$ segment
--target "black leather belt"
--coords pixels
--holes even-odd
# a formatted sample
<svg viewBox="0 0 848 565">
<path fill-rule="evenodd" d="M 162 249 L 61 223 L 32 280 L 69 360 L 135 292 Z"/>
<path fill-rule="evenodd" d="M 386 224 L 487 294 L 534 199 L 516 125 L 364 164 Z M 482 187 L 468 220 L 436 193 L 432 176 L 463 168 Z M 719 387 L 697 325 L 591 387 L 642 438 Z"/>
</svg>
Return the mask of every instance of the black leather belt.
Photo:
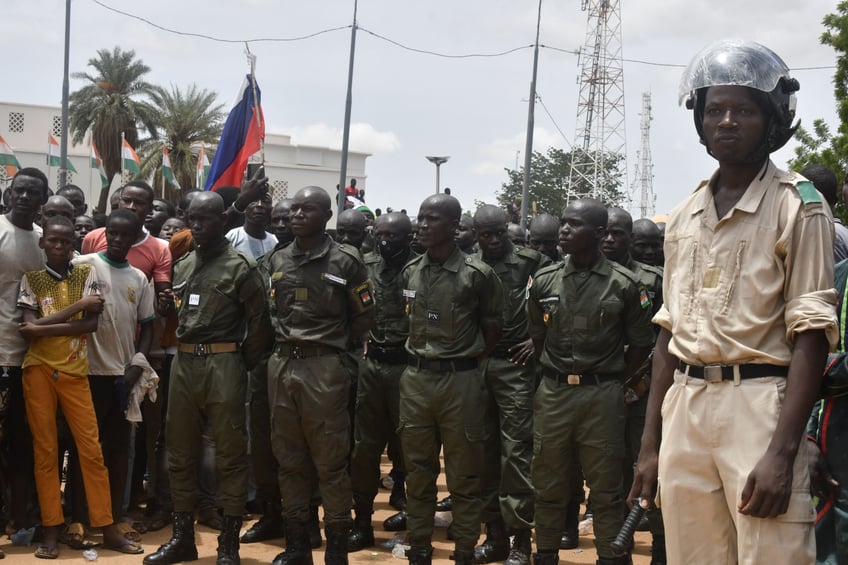
<svg viewBox="0 0 848 565">
<path fill-rule="evenodd" d="M 314 357 L 337 354 L 340 350 L 332 347 L 320 345 L 300 345 L 288 343 L 277 343 L 275 351 L 280 355 L 293 359 L 301 359 L 310 357 Z"/>
<path fill-rule="evenodd" d="M 703 366 L 690 365 L 680 360 L 679 365 L 679 371 L 691 377 L 699 379 L 709 382 L 730 381 L 734 380 L 734 367 L 738 366 L 740 379 L 746 379 L 768 377 L 786 377 L 788 373 L 788 367 L 768 364 L 713 365 Z"/>
<path fill-rule="evenodd" d="M 382 363 L 391 364 L 406 364 L 409 356 L 403 345 L 393 346 L 383 346 L 373 341 L 369 340 L 367 346 L 366 357 Z"/>
<path fill-rule="evenodd" d="M 543 372 L 545 377 L 554 381 L 561 385 L 596 385 L 604 382 L 617 381 L 621 381 L 621 375 L 617 374 L 575 374 L 555 373 L 547 370 Z"/>
<path fill-rule="evenodd" d="M 408 355 L 407 364 L 412 367 L 438 372 L 458 372 L 476 369 L 478 365 L 477 358 L 435 359 L 427 359 L 412 355 Z"/>
</svg>

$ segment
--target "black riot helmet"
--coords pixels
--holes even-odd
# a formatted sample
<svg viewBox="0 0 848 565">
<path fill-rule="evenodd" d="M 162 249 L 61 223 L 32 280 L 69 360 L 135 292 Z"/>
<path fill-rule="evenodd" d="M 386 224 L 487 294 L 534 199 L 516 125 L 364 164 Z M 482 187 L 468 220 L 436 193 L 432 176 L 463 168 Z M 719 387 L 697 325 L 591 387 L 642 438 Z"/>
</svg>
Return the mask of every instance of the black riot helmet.
<svg viewBox="0 0 848 565">
<path fill-rule="evenodd" d="M 724 39 L 711 44 L 697 54 L 686 69 L 681 80 L 679 94 L 679 104 L 685 102 L 687 108 L 693 110 L 694 123 L 702 144 L 706 145 L 703 133 L 704 106 L 707 88 L 714 86 L 744 86 L 764 93 L 768 103 L 763 108 L 768 117 L 766 132 L 762 147 L 755 153 L 761 158 L 781 148 L 794 134 L 800 122 L 792 123 L 795 116 L 796 99 L 795 94 L 800 88 L 799 81 L 789 76 L 789 69 L 781 58 L 768 48 L 755 42 L 732 39 Z"/>
</svg>

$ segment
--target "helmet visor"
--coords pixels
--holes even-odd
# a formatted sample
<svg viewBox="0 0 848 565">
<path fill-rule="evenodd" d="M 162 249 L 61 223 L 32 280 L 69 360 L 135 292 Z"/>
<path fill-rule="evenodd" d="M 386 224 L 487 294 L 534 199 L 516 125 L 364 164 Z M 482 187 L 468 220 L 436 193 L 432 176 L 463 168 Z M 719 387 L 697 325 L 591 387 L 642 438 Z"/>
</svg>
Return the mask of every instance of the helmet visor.
<svg viewBox="0 0 848 565">
<path fill-rule="evenodd" d="M 753 88 L 767 93 L 773 91 L 782 77 L 789 77 L 789 70 L 781 58 L 769 49 L 757 43 L 743 40 L 727 39 L 712 43 L 698 53 L 684 72 L 680 82 L 679 97 L 680 105 L 696 90 L 713 86 L 733 85 Z"/>
</svg>

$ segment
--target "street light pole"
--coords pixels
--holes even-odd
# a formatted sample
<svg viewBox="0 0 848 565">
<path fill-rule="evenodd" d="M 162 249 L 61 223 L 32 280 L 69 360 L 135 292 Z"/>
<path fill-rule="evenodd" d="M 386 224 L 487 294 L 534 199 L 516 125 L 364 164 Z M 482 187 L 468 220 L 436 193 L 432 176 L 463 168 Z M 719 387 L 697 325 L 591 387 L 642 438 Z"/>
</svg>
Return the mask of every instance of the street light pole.
<svg viewBox="0 0 848 565">
<path fill-rule="evenodd" d="M 440 193 L 440 166 L 446 162 L 447 162 L 450 157 L 448 156 L 426 156 L 426 159 L 432 163 L 436 165 L 436 189 L 435 193 L 438 194 Z"/>
<path fill-rule="evenodd" d="M 71 6 L 71 0 L 66 0 L 65 27 L 63 80 L 62 89 L 61 124 L 60 151 L 59 179 L 58 188 L 62 188 L 67 182 L 68 143 L 69 95 L 69 52 L 70 30 Z"/>
</svg>

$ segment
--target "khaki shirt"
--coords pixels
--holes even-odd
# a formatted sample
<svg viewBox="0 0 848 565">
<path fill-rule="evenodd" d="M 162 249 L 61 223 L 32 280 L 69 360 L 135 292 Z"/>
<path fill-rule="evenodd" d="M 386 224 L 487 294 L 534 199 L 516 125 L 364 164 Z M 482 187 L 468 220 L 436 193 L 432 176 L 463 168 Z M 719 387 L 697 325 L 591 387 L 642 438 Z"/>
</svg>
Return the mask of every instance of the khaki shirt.
<svg viewBox="0 0 848 565">
<path fill-rule="evenodd" d="M 405 305 L 402 291 L 403 285 L 400 274 L 403 265 L 396 267 L 391 266 L 377 253 L 366 253 L 364 257 L 364 262 L 373 285 L 376 302 L 376 318 L 375 323 L 369 334 L 369 338 L 379 344 L 392 347 L 404 344 L 409 334 L 409 320 L 405 313 Z M 410 251 L 410 260 L 418 255 Z"/>
<path fill-rule="evenodd" d="M 402 270 L 403 290 L 406 311 L 409 317 L 410 333 L 405 347 L 411 354 L 428 359 L 452 359 L 476 357 L 485 351 L 484 329 L 498 329 L 502 327 L 503 292 L 501 282 L 489 266 L 473 256 L 467 256 L 456 247 L 451 256 L 442 264 L 432 262 L 426 253 L 408 262 Z"/>
<path fill-rule="evenodd" d="M 271 328 L 262 279 L 254 261 L 236 250 L 225 240 L 220 246 L 200 255 L 197 250 L 190 251 L 174 264 L 173 289 L 178 316 L 177 338 L 183 343 L 202 344 L 233 342 L 241 343 L 241 350 L 248 369 L 252 368 L 267 352 L 271 345 Z"/>
<path fill-rule="evenodd" d="M 264 260 L 269 276 L 272 321 L 275 327 L 277 341 L 329 346 L 342 350 L 346 349 L 350 340 L 351 321 L 356 317 L 370 314 L 375 304 L 372 287 L 358 250 L 346 245 L 336 243 L 327 235 L 323 244 L 315 249 L 306 251 L 299 248 L 296 240 L 284 247 L 276 249 Z"/>
<path fill-rule="evenodd" d="M 669 351 L 683 362 L 696 365 L 757 363 L 789 365 L 794 336 L 807 330 L 824 330 L 832 347 L 837 342 L 836 307 L 837 298 L 833 286 L 833 223 L 830 211 L 814 188 L 799 175 L 778 170 L 770 160 L 734 207 L 720 220 L 717 216 L 712 189 L 717 173 L 671 212 L 666 228 L 665 251 L 664 304 L 653 321 L 672 333 Z"/>
<path fill-rule="evenodd" d="M 539 269 L 552 263 L 549 258 L 532 249 L 515 247 L 512 243 L 508 242 L 505 256 L 493 262 L 483 260 L 482 252 L 478 251 L 476 256 L 491 267 L 499 278 L 503 287 L 504 302 L 503 315 L 504 325 L 502 331 L 501 340 L 508 343 L 524 341 L 528 338 L 526 308 L 526 303 L 533 276 Z"/>
<path fill-rule="evenodd" d="M 540 270 L 535 276 L 527 305 L 530 336 L 535 340 L 544 340 L 540 360 L 543 366 L 559 373 L 621 374 L 625 371 L 624 346 L 651 347 L 654 339 L 651 323 L 651 303 L 646 290 L 638 282 L 632 272 L 601 255 L 595 264 L 584 270 L 577 270 L 568 256 L 562 262 Z"/>
</svg>

